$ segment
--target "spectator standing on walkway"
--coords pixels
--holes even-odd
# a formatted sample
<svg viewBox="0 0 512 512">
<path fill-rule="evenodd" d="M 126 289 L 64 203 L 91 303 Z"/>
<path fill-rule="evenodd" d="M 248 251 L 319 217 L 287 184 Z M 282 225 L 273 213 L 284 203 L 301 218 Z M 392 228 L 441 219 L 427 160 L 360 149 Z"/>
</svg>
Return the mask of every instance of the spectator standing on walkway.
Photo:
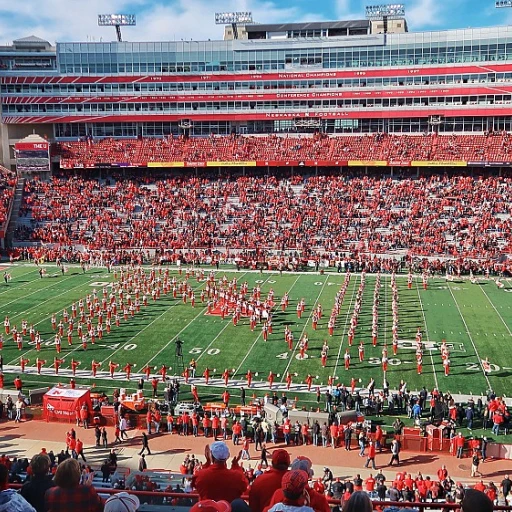
<svg viewBox="0 0 512 512">
<path fill-rule="evenodd" d="M 16 413 L 15 422 L 20 424 L 22 415 L 23 410 L 25 407 L 25 403 L 21 397 L 22 396 L 19 396 L 16 402 L 15 407 Z"/>
<path fill-rule="evenodd" d="M 477 472 L 481 478 L 482 475 L 483 476 L 481 472 L 479 470 L 480 458 L 478 454 L 478 452 L 475 452 L 472 458 L 471 473 L 471 477 L 476 477 Z"/>
<path fill-rule="evenodd" d="M 371 462 L 374 470 L 376 470 L 377 469 L 375 463 L 376 448 L 374 442 L 370 440 L 368 446 L 367 459 L 366 463 L 364 467 L 367 468 Z"/>
<path fill-rule="evenodd" d="M 512 489 L 512 481 L 509 477 L 509 474 L 506 474 L 503 479 L 500 486 L 502 492 L 505 498 L 507 498 L 510 493 Z"/>
<path fill-rule="evenodd" d="M 149 446 L 149 440 L 147 435 L 146 432 L 143 432 L 142 435 L 142 448 L 140 452 L 139 453 L 140 456 L 143 455 L 144 451 L 147 450 L 149 456 L 151 453 Z"/>
<path fill-rule="evenodd" d="M 125 435 L 127 440 L 129 438 L 127 433 L 126 431 L 128 427 L 128 424 L 126 418 L 122 417 L 121 419 L 120 417 L 119 424 L 120 436 L 121 440 L 125 439 Z"/>
<path fill-rule="evenodd" d="M 44 500 L 45 494 L 47 490 L 55 485 L 52 477 L 49 473 L 50 463 L 50 458 L 45 454 L 38 454 L 32 457 L 30 464 L 32 475 L 23 485 L 21 489 L 20 494 L 34 507 L 37 512 L 46 512 Z"/>
<path fill-rule="evenodd" d="M 456 453 L 456 457 L 459 458 L 463 458 L 463 453 L 464 449 L 465 439 L 462 435 L 463 434 L 459 432 L 456 438 L 455 439 Z"/>
<path fill-rule="evenodd" d="M 390 461 L 389 464 L 391 466 L 395 460 L 398 466 L 400 462 L 399 458 L 400 448 L 400 443 L 397 438 L 393 439 L 393 440 L 391 444 L 391 452 L 392 456 Z"/>
</svg>

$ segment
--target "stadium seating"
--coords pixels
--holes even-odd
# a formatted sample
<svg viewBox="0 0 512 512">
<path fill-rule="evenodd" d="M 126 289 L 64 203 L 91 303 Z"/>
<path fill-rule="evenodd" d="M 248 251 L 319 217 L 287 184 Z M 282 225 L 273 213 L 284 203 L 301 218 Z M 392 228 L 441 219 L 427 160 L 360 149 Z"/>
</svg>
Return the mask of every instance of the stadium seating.
<svg viewBox="0 0 512 512">
<path fill-rule="evenodd" d="M 469 162 L 508 162 L 512 154 L 512 136 L 506 133 L 497 132 L 483 135 L 396 135 L 379 134 L 330 137 L 322 135 L 295 137 L 282 137 L 271 135 L 262 137 L 216 136 L 197 138 L 170 137 L 165 139 L 150 138 L 132 139 L 104 139 L 57 143 L 52 146 L 53 155 L 60 157 L 62 168 L 94 167 L 98 164 L 146 164 L 150 162 L 175 162 L 267 160 L 369 160 L 391 161 L 406 160 L 414 161 L 457 160 Z"/>
<path fill-rule="evenodd" d="M 16 231 L 18 240 L 87 247 L 92 250 L 105 249 L 150 248 L 178 249 L 187 248 L 291 249 L 333 254 L 337 251 L 383 254 L 392 252 L 418 256 L 438 256 L 494 259 L 512 252 L 512 179 L 505 177 L 476 178 L 460 175 L 449 177 L 443 174 L 417 178 L 354 177 L 322 175 L 289 179 L 272 176 L 242 176 L 230 178 L 214 178 L 206 172 L 201 178 L 187 175 L 172 177 L 134 173 L 122 179 L 114 174 L 103 180 L 65 174 L 48 181 L 36 180 L 26 181 L 22 209 L 24 214 Z"/>
</svg>

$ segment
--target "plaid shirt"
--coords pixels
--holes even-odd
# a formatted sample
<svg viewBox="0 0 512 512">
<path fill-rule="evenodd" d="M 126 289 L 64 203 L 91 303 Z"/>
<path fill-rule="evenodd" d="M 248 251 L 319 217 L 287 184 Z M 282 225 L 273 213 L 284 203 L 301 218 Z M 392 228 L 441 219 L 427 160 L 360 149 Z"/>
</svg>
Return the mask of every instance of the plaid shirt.
<svg viewBox="0 0 512 512">
<path fill-rule="evenodd" d="M 59 487 L 54 487 L 48 490 L 45 495 L 46 508 L 48 512 L 103 512 L 103 501 L 92 486 L 79 485 L 75 487 L 67 489 Z"/>
</svg>

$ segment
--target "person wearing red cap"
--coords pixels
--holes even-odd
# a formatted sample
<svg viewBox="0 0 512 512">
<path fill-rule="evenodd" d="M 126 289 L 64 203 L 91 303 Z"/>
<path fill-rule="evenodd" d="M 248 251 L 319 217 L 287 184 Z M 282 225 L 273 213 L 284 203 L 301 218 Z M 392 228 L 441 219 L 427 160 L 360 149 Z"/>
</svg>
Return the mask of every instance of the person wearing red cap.
<svg viewBox="0 0 512 512">
<path fill-rule="evenodd" d="M 228 470 L 226 462 L 230 455 L 228 446 L 222 441 L 217 441 L 205 447 L 205 454 L 206 462 L 199 471 L 195 473 L 192 479 L 192 487 L 197 490 L 200 500 L 210 499 L 213 500 L 224 500 L 231 502 L 242 495 L 247 489 L 248 483 L 243 470 L 239 465 L 239 461 L 241 456 L 241 451 L 232 460 L 231 468 Z"/>
<path fill-rule="evenodd" d="M 224 500 L 217 501 L 209 500 L 203 500 L 194 504 L 188 512 L 231 512 L 231 504 Z"/>
<path fill-rule="evenodd" d="M 295 507 L 299 507 L 302 505 L 308 505 L 316 512 L 330 512 L 330 508 L 325 496 L 318 493 L 312 488 L 307 487 L 301 500 L 299 505 L 292 505 Z M 291 470 L 301 470 L 305 472 L 308 478 L 312 478 L 314 474 L 312 467 L 312 461 L 308 458 L 304 456 L 299 456 L 291 463 Z M 282 487 L 274 492 L 269 505 L 263 511 L 267 512 L 278 503 L 284 503 L 285 495 L 283 491 L 283 487 Z M 283 478 L 283 485 L 284 483 L 284 476 Z"/>
<path fill-rule="evenodd" d="M 301 512 L 312 512 L 315 510 L 310 506 L 308 506 L 309 500 L 308 494 L 311 489 L 307 489 L 309 477 L 308 473 L 302 470 L 292 470 L 285 473 L 282 479 L 281 487 L 274 495 L 273 502 L 277 492 L 281 492 L 282 499 L 276 502 L 270 507 L 265 507 L 264 512 L 280 512 L 285 511 L 290 512 L 294 511 Z"/>
<path fill-rule="evenodd" d="M 272 457 L 272 467 L 257 478 L 250 487 L 249 494 L 249 506 L 252 512 L 259 512 L 269 505 L 271 499 L 275 491 L 281 487 L 281 482 L 284 475 L 288 470 L 290 463 L 290 455 L 286 450 L 282 449 L 273 450 Z"/>
</svg>

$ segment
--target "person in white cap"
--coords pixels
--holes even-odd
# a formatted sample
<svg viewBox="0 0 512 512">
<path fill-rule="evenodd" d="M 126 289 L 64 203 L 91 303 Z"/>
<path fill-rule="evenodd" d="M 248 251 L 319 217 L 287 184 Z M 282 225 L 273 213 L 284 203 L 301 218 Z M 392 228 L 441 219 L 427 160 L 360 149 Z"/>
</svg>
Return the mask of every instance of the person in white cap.
<svg viewBox="0 0 512 512">
<path fill-rule="evenodd" d="M 130 494 L 126 492 L 120 492 L 109 497 L 106 501 L 104 507 L 104 512 L 136 512 L 140 506 L 140 502 L 138 497 Z"/>
<path fill-rule="evenodd" d="M 232 459 L 231 468 L 227 468 L 227 461 L 230 455 L 228 446 L 222 441 L 217 441 L 205 447 L 205 454 L 206 462 L 201 469 L 194 476 L 192 480 L 192 487 L 197 490 L 200 500 L 210 500 L 231 502 L 242 495 L 247 489 L 248 483 L 243 470 L 239 464 L 241 456 L 241 451 Z"/>
</svg>

